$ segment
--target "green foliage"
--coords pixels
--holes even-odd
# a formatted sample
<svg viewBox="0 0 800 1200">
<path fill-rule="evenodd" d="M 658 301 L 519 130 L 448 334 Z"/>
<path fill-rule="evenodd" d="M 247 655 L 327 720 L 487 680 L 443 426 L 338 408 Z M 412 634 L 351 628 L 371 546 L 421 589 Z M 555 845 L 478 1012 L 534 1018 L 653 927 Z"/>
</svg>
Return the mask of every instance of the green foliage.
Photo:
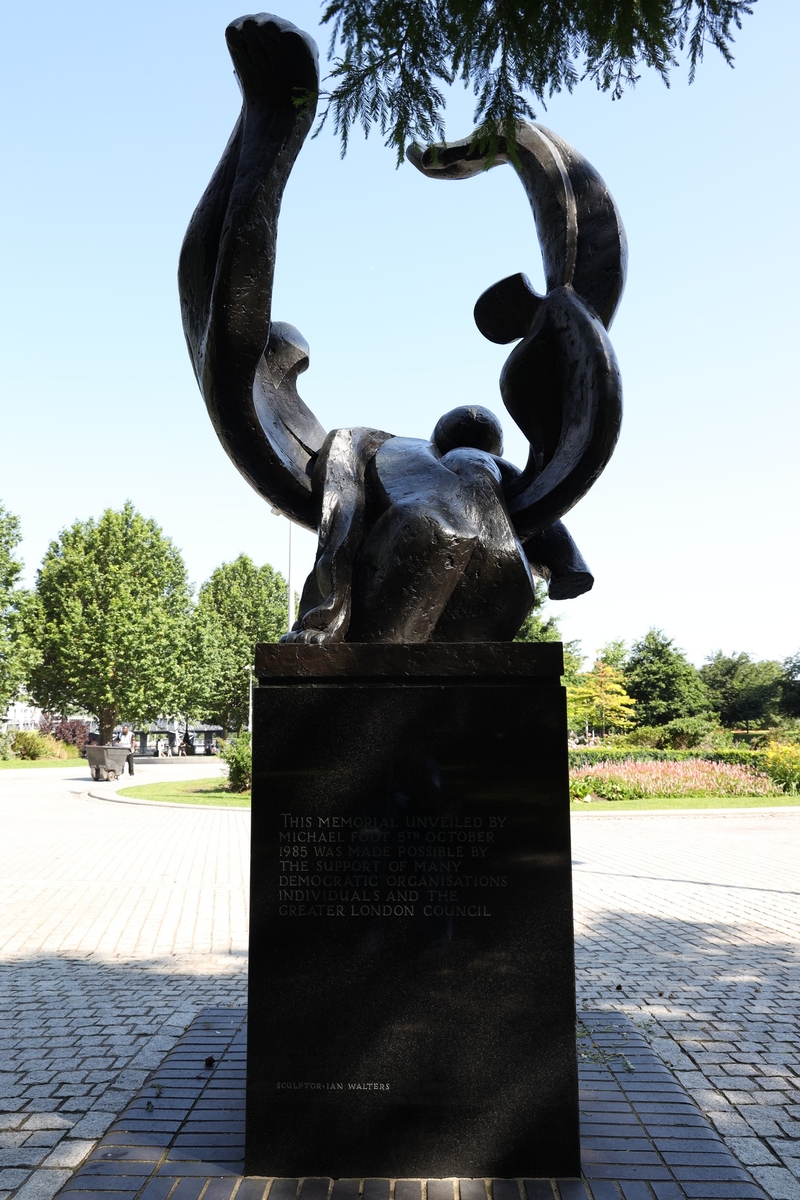
<svg viewBox="0 0 800 1200">
<path fill-rule="evenodd" d="M 545 611 L 547 603 L 547 592 L 546 585 L 538 579 L 535 583 L 535 593 L 534 604 L 514 639 L 515 642 L 531 643 L 538 642 L 557 642 L 562 640 L 558 617 Z"/>
<path fill-rule="evenodd" d="M 35 644 L 29 635 L 32 601 L 30 593 L 18 586 L 23 564 L 14 556 L 21 539 L 19 518 L 0 505 L 0 715 L 26 682 L 29 673 L 38 658 Z"/>
<path fill-rule="evenodd" d="M 238 793 L 250 790 L 252 785 L 252 760 L 251 737 L 250 732 L 243 732 L 222 747 L 220 753 L 228 768 L 228 790 Z"/>
<path fill-rule="evenodd" d="M 570 797 L 572 801 L 583 800 L 588 796 L 593 796 L 601 800 L 616 801 L 640 799 L 646 794 L 644 789 L 637 783 L 631 783 L 606 774 L 570 777 Z"/>
<path fill-rule="evenodd" d="M 781 698 L 780 707 L 783 714 L 788 717 L 800 717 L 800 651 L 798 653 L 784 660 L 781 672 Z"/>
<path fill-rule="evenodd" d="M 37 702 L 44 710 L 62 712 L 75 708 L 95 715 L 100 723 L 101 742 L 108 742 L 119 717 L 142 722 L 177 713 L 191 596 L 181 555 L 153 520 L 142 517 L 128 502 L 120 512 L 107 509 L 98 520 L 78 521 L 50 544 L 37 577 L 36 599 L 41 661 L 31 674 L 30 687 Z"/>
<path fill-rule="evenodd" d="M 686 657 L 662 631 L 651 628 L 643 639 L 633 645 L 624 670 L 627 692 L 637 703 L 637 720 L 646 725 L 662 725 L 678 718 L 695 716 L 710 712 L 711 706 L 704 684 L 697 670 Z"/>
<path fill-rule="evenodd" d="M 249 678 L 247 668 L 253 665 L 255 645 L 259 642 L 275 642 L 287 629 L 287 584 L 269 564 L 257 568 L 247 555 L 242 554 L 234 562 L 222 564 L 201 587 L 197 606 L 192 620 L 191 647 L 186 688 L 186 710 L 192 714 L 220 724 L 227 730 L 239 730 L 248 722 Z"/>
<path fill-rule="evenodd" d="M 351 128 L 361 125 L 366 135 L 375 123 L 401 163 L 406 144 L 414 138 L 425 143 L 443 137 L 444 88 L 459 79 L 476 95 L 475 122 L 481 129 L 480 139 L 492 154 L 498 146 L 498 132 L 511 139 L 517 121 L 534 115 L 528 96 L 543 100 L 587 78 L 616 98 L 638 81 L 641 68 L 654 68 L 666 83 L 679 51 L 688 52 L 690 82 L 708 44 L 714 46 L 730 64 L 733 34 L 756 0 L 654 0 L 633 4 L 611 4 L 606 0 L 516 0 L 402 0 L 329 0 L 321 20 L 332 25 L 333 87 L 322 121 L 330 114 L 345 153 Z"/>
<path fill-rule="evenodd" d="M 777 661 L 754 661 L 749 654 L 743 653 L 726 656 L 717 650 L 700 669 L 700 675 L 705 685 L 711 702 L 723 725 L 729 728 L 749 728 L 751 724 L 757 727 L 774 724 L 777 719 L 781 693 L 782 668 Z"/>
<path fill-rule="evenodd" d="M 567 685 L 568 722 L 571 729 L 590 728 L 601 731 L 604 737 L 608 730 L 625 729 L 632 724 L 635 702 L 626 692 L 623 673 L 598 658 L 590 672 L 578 675 Z"/>
<path fill-rule="evenodd" d="M 24 760 L 37 760 L 48 756 L 48 745 L 44 736 L 35 731 L 15 731 L 12 737 L 12 748 L 14 756 Z"/>
<path fill-rule="evenodd" d="M 615 639 L 606 643 L 600 650 L 597 657 L 599 661 L 611 667 L 615 670 L 623 673 L 628 659 L 628 650 L 627 643 L 621 639 Z"/>
<path fill-rule="evenodd" d="M 772 742 L 764 753 L 764 760 L 768 774 L 773 781 L 781 785 L 785 791 L 791 794 L 796 794 L 800 788 L 800 745 L 787 745 Z"/>
<path fill-rule="evenodd" d="M 533 606 L 513 641 L 525 643 L 546 642 L 557 642 L 562 640 L 558 617 L 545 611 L 548 601 L 546 584 L 540 580 L 536 580 Z M 568 688 L 580 671 L 583 661 L 579 640 L 563 643 L 564 671 L 562 681 Z"/>
<path fill-rule="evenodd" d="M 23 760 L 58 759 L 70 759 L 79 757 L 79 751 L 77 747 L 56 738 L 50 734 L 33 731 L 12 731 L 10 740 L 12 753 L 10 757 L 16 757 Z"/>
<path fill-rule="evenodd" d="M 0 761 L 11 761 L 17 757 L 13 749 L 14 731 L 9 729 L 4 732 L 0 732 Z"/>
<path fill-rule="evenodd" d="M 696 716 L 675 719 L 661 726 L 639 726 L 614 739 L 615 746 L 636 747 L 648 747 L 658 749 L 693 749 L 701 746 L 707 749 L 722 748 L 731 742 L 730 734 L 720 730 L 715 721 L 705 716 Z"/>
<path fill-rule="evenodd" d="M 755 733 L 749 737 L 749 745 L 754 749 L 766 749 L 772 742 L 787 745 L 800 745 L 800 719 L 784 719 L 776 726 L 765 733 Z"/>
<path fill-rule="evenodd" d="M 765 752 L 738 748 L 711 750 L 676 750 L 645 748 L 631 748 L 603 745 L 572 748 L 568 751 L 570 769 L 591 766 L 601 762 L 617 763 L 632 762 L 676 762 L 698 759 L 702 761 L 722 763 L 729 765 L 748 767 L 758 771 L 766 771 Z"/>
</svg>

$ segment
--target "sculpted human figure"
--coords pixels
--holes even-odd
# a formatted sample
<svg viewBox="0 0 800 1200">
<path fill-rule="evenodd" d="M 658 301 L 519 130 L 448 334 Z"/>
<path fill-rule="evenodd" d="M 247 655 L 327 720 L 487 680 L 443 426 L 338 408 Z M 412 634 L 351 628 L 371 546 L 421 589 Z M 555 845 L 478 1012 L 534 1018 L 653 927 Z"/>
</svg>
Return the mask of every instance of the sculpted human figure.
<svg viewBox="0 0 800 1200">
<path fill-rule="evenodd" d="M 309 37 L 279 17 L 242 17 L 225 32 L 243 97 L 242 115 L 186 233 L 179 273 L 184 328 L 198 381 L 219 438 L 242 474 L 273 506 L 320 535 L 316 563 L 303 591 L 298 622 L 287 640 L 408 642 L 512 639 L 534 602 L 532 571 L 548 580 L 551 597 L 568 598 L 592 587 L 592 577 L 560 518 L 592 485 L 613 451 L 622 412 L 619 374 L 607 333 L 625 283 L 625 238 L 613 200 L 595 170 L 560 138 L 539 126 L 520 124 L 516 142 L 487 165 L 467 139 L 426 152 L 412 146 L 409 159 L 429 178 L 462 179 L 501 162 L 512 162 L 531 201 L 545 265 L 547 294 L 539 297 L 521 273 L 492 286 L 477 302 L 474 316 L 481 332 L 495 342 L 518 342 L 501 375 L 500 390 L 506 407 L 531 443 L 529 462 L 521 470 L 502 459 L 502 430 L 494 414 L 479 405 L 456 407 L 438 421 L 429 442 L 365 428 L 335 430 L 327 435 L 297 393 L 297 376 L 308 367 L 308 346 L 294 327 L 270 320 L 279 207 L 285 183 L 313 120 L 318 82 L 316 48 Z"/>
</svg>

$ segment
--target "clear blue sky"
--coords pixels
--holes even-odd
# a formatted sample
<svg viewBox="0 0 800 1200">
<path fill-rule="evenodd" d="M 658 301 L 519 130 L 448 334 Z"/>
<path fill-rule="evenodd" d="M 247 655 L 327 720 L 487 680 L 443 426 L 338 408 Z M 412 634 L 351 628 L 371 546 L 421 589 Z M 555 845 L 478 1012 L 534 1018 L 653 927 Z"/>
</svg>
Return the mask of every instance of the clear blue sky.
<svg viewBox="0 0 800 1200">
<path fill-rule="evenodd" d="M 698 663 L 717 647 L 779 658 L 799 650 L 797 319 L 798 289 L 797 47 L 800 42 L 800 7 L 795 0 L 760 0 L 738 37 L 733 72 L 711 50 L 692 87 L 677 69 L 670 91 L 651 77 L 617 103 L 585 83 L 571 96 L 559 96 L 539 117 L 584 153 L 606 179 L 622 211 L 630 242 L 630 280 L 612 335 L 624 375 L 626 412 L 621 444 L 600 482 L 566 520 L 598 580 L 589 596 L 552 606 L 589 656 L 610 637 L 637 638 L 652 624 L 664 628 Z M 181 237 L 234 124 L 240 100 L 222 35 L 227 22 L 242 14 L 226 0 L 140 0 L 133 6 L 43 1 L 33 10 L 17 5 L 6 10 L 3 44 L 2 337 L 0 373 L 3 400 L 1 501 L 23 519 L 23 554 L 30 579 L 49 541 L 66 525 L 131 500 L 180 546 L 195 583 L 241 551 L 286 571 L 287 529 L 238 475 L 216 440 L 192 375 L 180 325 L 175 276 Z M 507 350 L 484 341 L 471 320 L 474 301 L 489 284 L 520 269 L 541 282 L 538 246 L 521 187 L 508 167 L 464 183 L 435 183 L 395 163 L 378 136 L 356 140 L 344 162 L 329 131 L 304 148 L 287 190 L 281 222 L 275 316 L 298 326 L 312 346 L 311 368 L 300 383 L 305 398 L 326 428 L 366 422 L 405 435 L 428 436 L 441 412 L 475 401 L 493 408 L 505 423 L 507 456 L 521 464 L 526 446 L 500 403 L 497 381 Z M 311 32 L 325 49 L 316 0 L 287 0 L 280 14 Z M 471 131 L 471 99 L 458 91 L 449 112 L 448 136 Z M 311 567 L 314 538 L 299 537 L 299 570 Z"/>
</svg>

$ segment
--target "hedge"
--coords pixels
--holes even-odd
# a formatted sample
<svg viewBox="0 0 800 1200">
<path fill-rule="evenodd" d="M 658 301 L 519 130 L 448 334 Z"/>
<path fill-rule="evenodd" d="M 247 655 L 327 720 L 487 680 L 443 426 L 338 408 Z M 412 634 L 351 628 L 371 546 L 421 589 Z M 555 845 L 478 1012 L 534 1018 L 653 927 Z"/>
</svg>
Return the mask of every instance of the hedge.
<svg viewBox="0 0 800 1200">
<path fill-rule="evenodd" d="M 710 751 L 690 750 L 663 750 L 639 748 L 604 747 L 579 747 L 568 750 L 570 769 L 592 766 L 602 762 L 608 763 L 662 761 L 667 762 L 677 762 L 698 759 L 702 761 L 750 767 L 756 770 L 767 772 L 766 756 L 767 752 L 763 750 L 734 749 Z"/>
</svg>

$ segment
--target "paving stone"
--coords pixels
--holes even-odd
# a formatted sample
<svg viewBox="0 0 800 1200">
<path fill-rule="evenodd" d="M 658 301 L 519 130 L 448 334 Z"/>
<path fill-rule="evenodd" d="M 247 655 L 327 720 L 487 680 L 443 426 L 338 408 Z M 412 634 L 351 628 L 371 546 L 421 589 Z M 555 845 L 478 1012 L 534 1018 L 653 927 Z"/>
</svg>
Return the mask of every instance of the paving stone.
<svg viewBox="0 0 800 1200">
<path fill-rule="evenodd" d="M 768 1192 L 772 1200 L 800 1200 L 800 1183 L 789 1170 L 781 1167 L 753 1166 L 752 1173 L 757 1180 Z"/>
<path fill-rule="evenodd" d="M 51 1200 L 71 1177 L 71 1172 L 67 1170 L 50 1170 L 40 1169 L 32 1173 L 16 1194 L 19 1200 Z"/>
<path fill-rule="evenodd" d="M 757 1138 L 733 1137 L 726 1137 L 726 1143 L 733 1151 L 741 1162 L 746 1165 L 761 1164 L 778 1164 L 775 1156 L 766 1144 Z"/>
<path fill-rule="evenodd" d="M 0 1169 L 0 1190 L 10 1190 L 15 1189 L 21 1185 L 28 1177 L 30 1172 L 26 1170 L 14 1169 Z"/>
<path fill-rule="evenodd" d="M 80 1124 L 103 1112 L 115 1117 L 142 1084 L 147 1068 L 205 1005 L 241 1006 L 245 995 L 248 814 L 146 809 L 84 800 L 58 779 L 59 772 L 33 771 L 16 785 L 10 772 L 0 800 L 5 833 L 0 856 L 0 1010 L 11 1015 L 0 1036 L 5 1064 L 18 1071 L 25 1090 L 0 1100 L 0 1128 L 14 1130 L 21 1120 L 54 1113 L 77 1123 L 68 1140 L 91 1141 L 103 1133 L 102 1119 L 91 1127 Z M 704 1111 L 727 1138 L 782 1140 L 782 1162 L 797 1164 L 791 1151 L 800 1115 L 800 1064 L 798 1044 L 800 912 L 787 898 L 796 892 L 797 809 L 777 812 L 574 818 L 577 977 L 581 1007 L 625 1012 L 689 1086 Z M 603 1126 L 613 1126 L 628 1106 L 625 1100 L 607 1105 Z M 657 1200 L 673 1200 L 668 1179 L 651 1184 Z M 0 1169 L 0 1190 L 11 1191 L 31 1175 L 11 1179 Z M 755 1095 L 757 1102 L 733 1104 L 721 1092 Z M 380 1181 L 371 1181 L 377 1192 L 364 1200 L 389 1200 Z M 626 1055 L 634 1066 L 636 1048 L 630 1039 Z M 85 1085 L 90 1091 L 81 1097 L 65 1093 Z M 662 1119 L 682 1116 L 665 1105 Z"/>
<path fill-rule="evenodd" d="M 114 1112 L 93 1111 L 88 1113 L 70 1129 L 69 1136 L 77 1139 L 100 1137 L 114 1120 Z"/>
<path fill-rule="evenodd" d="M 67 1138 L 60 1143 L 44 1161 L 43 1166 L 50 1167 L 77 1167 L 95 1146 L 94 1141 L 83 1140 L 75 1138 Z"/>
<path fill-rule="evenodd" d="M 21 1146 L 0 1149 L 0 1168 L 17 1168 L 38 1166 L 47 1153 L 47 1148 Z"/>
</svg>

